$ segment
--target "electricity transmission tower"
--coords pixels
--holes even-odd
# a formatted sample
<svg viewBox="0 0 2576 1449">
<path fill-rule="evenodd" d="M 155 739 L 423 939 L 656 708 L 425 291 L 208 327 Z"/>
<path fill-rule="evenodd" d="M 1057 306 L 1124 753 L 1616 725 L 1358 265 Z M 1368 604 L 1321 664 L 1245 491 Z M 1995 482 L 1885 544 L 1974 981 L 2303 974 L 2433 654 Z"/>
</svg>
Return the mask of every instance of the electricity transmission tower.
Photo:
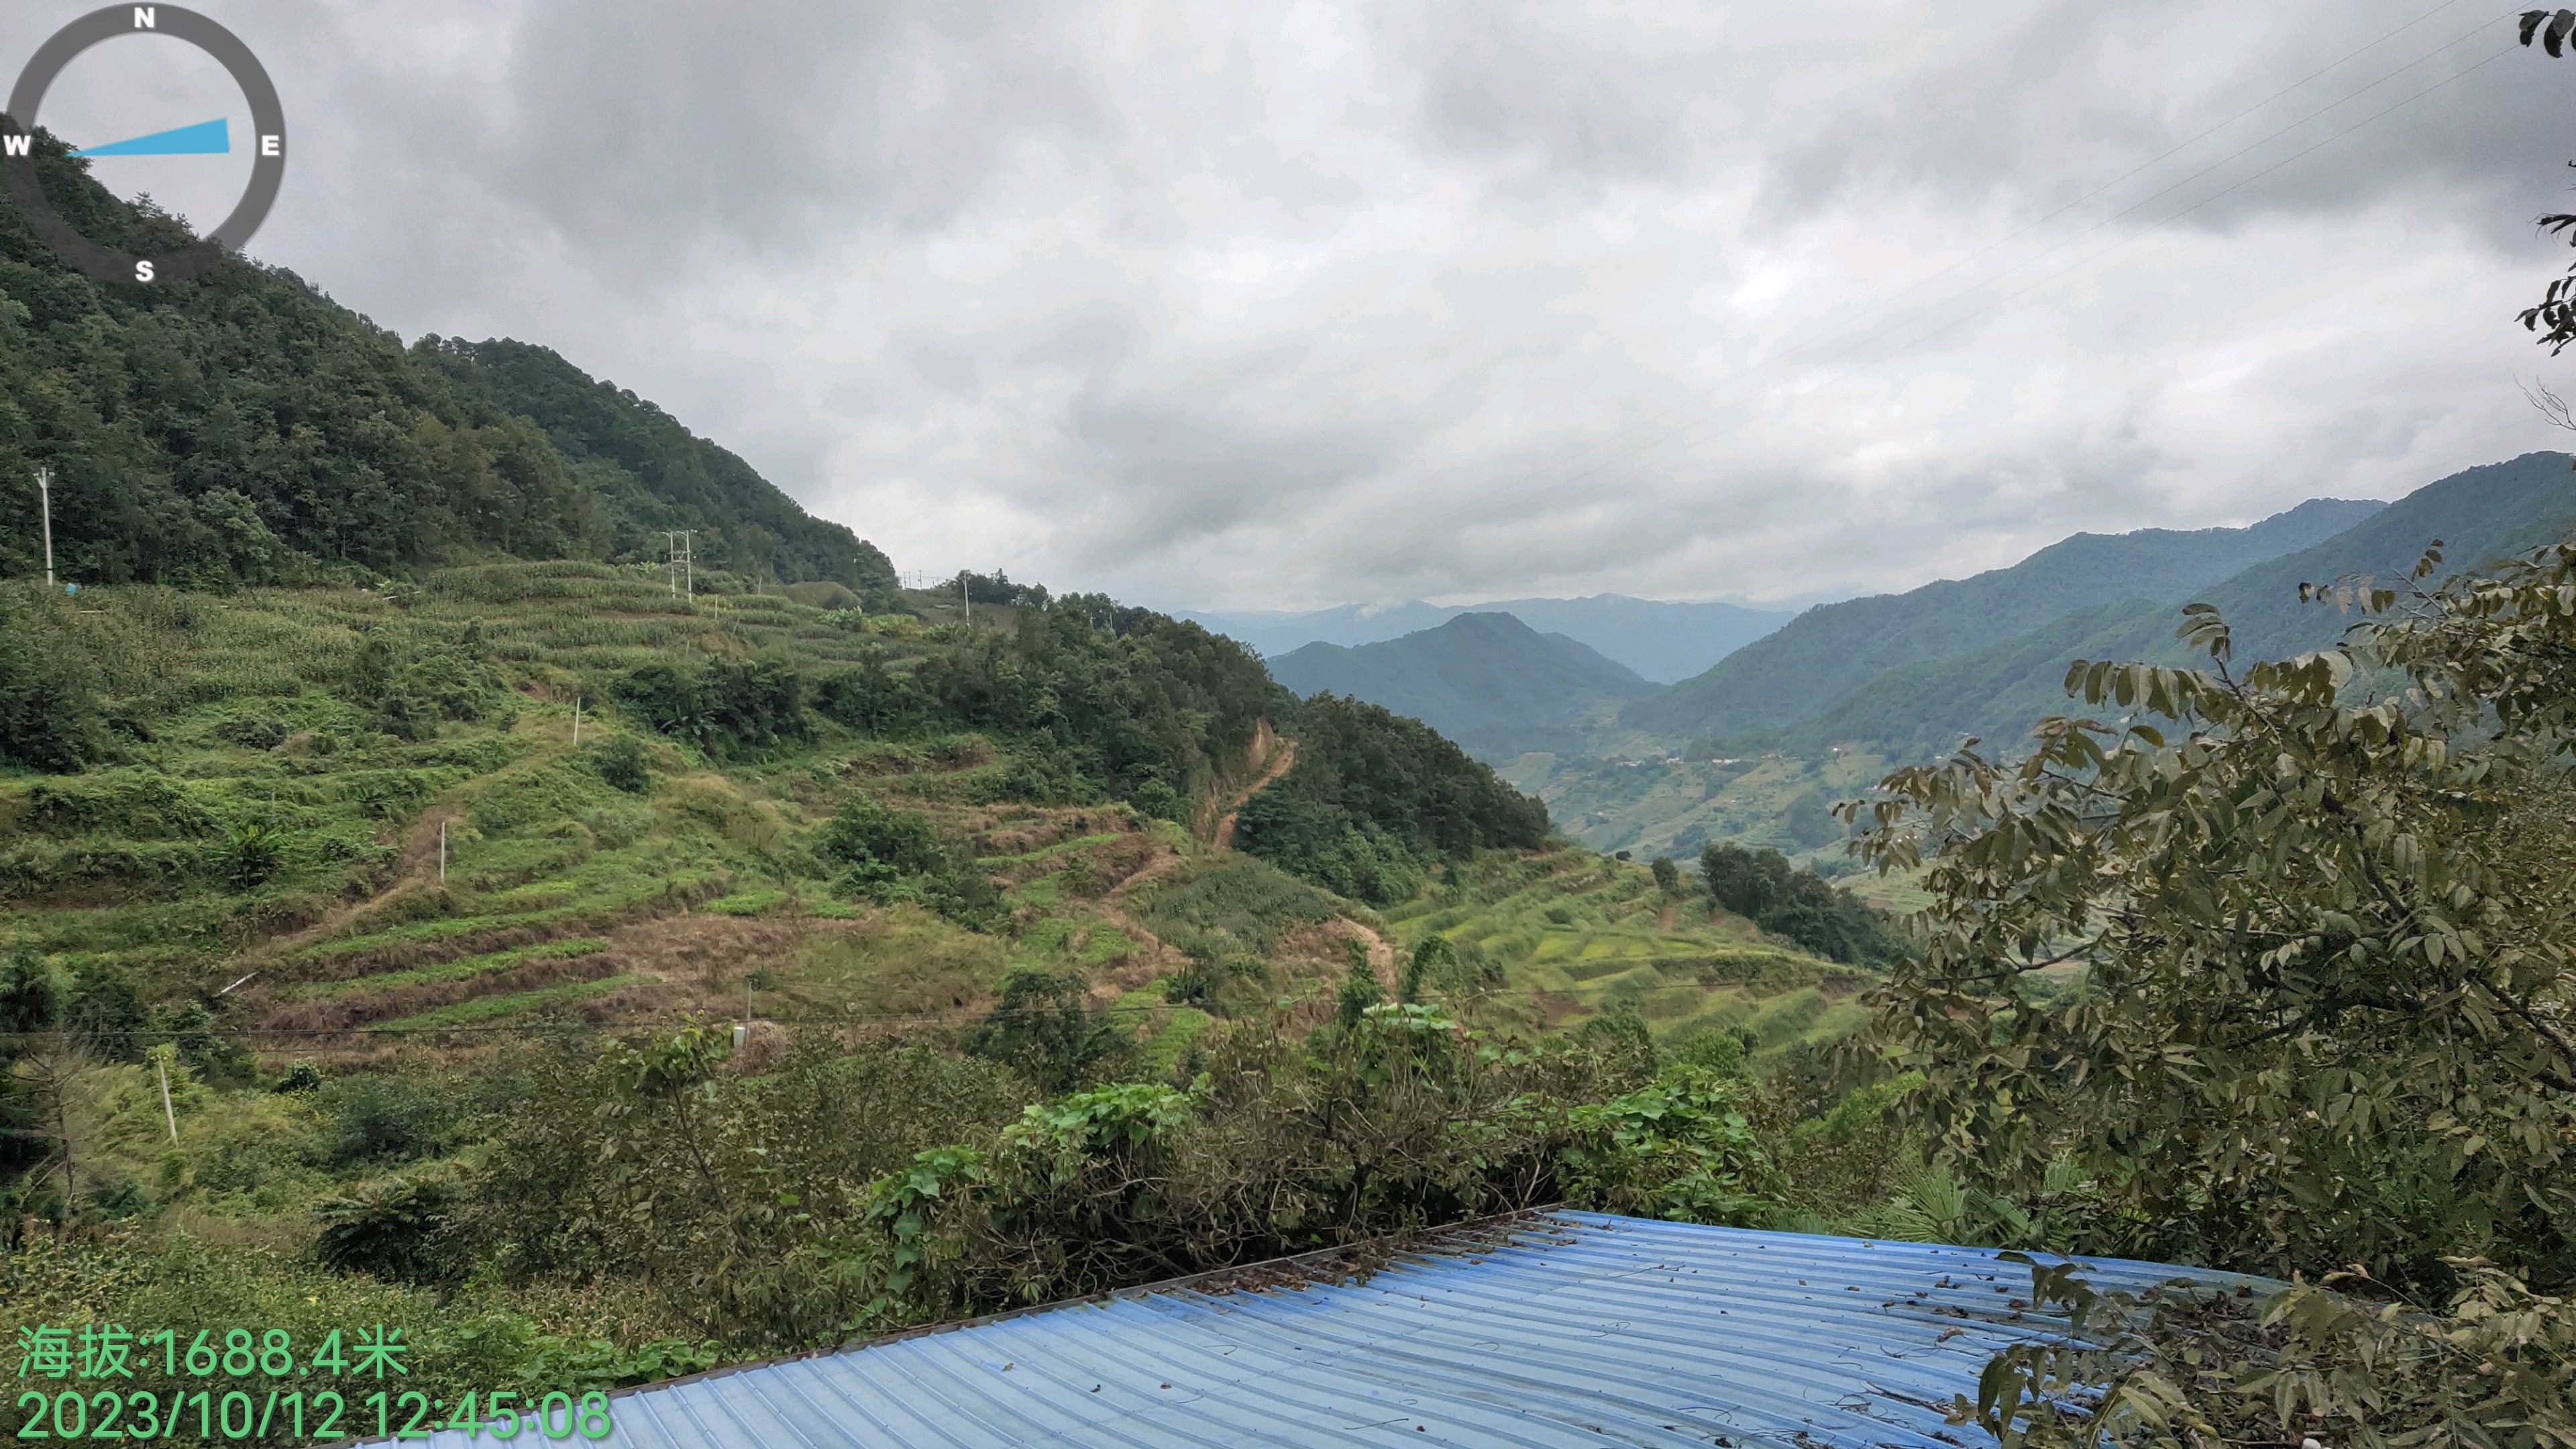
<svg viewBox="0 0 2576 1449">
<path fill-rule="evenodd" d="M 693 561 L 693 530 L 666 530 L 666 550 L 671 571 L 671 595 L 676 598 L 684 596 L 693 603 L 694 598 Z"/>
</svg>

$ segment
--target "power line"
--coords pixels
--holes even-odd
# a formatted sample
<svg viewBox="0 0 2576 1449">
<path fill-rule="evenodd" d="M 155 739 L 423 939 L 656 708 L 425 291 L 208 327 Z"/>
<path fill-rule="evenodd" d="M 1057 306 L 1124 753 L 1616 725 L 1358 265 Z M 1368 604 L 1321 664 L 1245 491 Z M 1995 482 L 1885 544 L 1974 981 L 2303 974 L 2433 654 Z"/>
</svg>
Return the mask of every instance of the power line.
<svg viewBox="0 0 2576 1449">
<path fill-rule="evenodd" d="M 41 1031 L 0 1031 L 0 1040 L 42 1040 L 61 1036 L 97 1040 L 174 1040 L 183 1036 L 246 1037 L 378 1037 L 520 1032 L 525 1033 L 560 1029 L 561 1019 L 403 1028 L 363 1025 L 340 1027 L 239 1027 L 213 1024 L 176 1031 L 163 1029 L 91 1030 L 75 1027 Z M 1039 1019 L 1056 1013 L 1037 1009 L 997 1010 L 986 1012 L 963 1011 L 809 1016 L 762 1016 L 753 1019 L 783 1025 L 861 1026 L 923 1024 L 978 1024 Z M 1086 1008 L 1085 1016 L 1142 1015 L 1167 1009 L 1171 1003 L 1111 1004 Z M 579 1023 L 592 1030 L 674 1025 L 688 1018 L 664 1016 Z"/>
</svg>

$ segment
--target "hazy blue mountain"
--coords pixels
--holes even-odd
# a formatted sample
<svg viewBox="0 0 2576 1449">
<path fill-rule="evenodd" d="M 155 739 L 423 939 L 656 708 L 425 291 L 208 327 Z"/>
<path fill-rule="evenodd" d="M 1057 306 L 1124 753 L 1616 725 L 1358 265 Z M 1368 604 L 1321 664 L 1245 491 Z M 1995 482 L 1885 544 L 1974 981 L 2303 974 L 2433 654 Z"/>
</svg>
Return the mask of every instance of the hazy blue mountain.
<svg viewBox="0 0 2576 1449">
<path fill-rule="evenodd" d="M 1172 613 L 1244 643 L 1267 657 L 1278 657 L 1311 643 L 1353 646 L 1390 640 L 1440 624 L 1466 610 L 1409 601 L 1389 606 L 1346 605 L 1324 610 L 1296 611 L 1203 612 L 1175 609 Z"/>
<path fill-rule="evenodd" d="M 1792 748 L 1844 741 L 1899 755 L 1950 749 L 1963 735 L 1978 735 L 1995 748 L 2013 748 L 2036 719 L 2073 708 L 2062 689 L 2068 666 L 2076 658 L 2195 663 L 2176 636 L 2182 602 L 2205 601 L 2218 607 L 2231 625 L 2236 661 L 2285 657 L 2332 644 L 2356 619 L 2328 605 L 2300 602 L 2297 586 L 2367 576 L 2400 588 L 2417 559 L 2436 538 L 2444 541 L 2445 575 L 2558 540 L 2576 526 L 2576 476 L 2565 453 L 2534 453 L 2503 463 L 2474 468 L 2428 485 L 2327 540 L 2255 565 L 2183 599 L 2135 599 L 2068 612 L 2034 631 L 1947 660 L 1919 661 L 1882 672 L 1771 738 Z"/>
<path fill-rule="evenodd" d="M 1356 605 L 1308 612 L 1179 613 L 1275 658 L 1314 642 L 1354 646 L 1397 639 L 1471 612 L 1510 614 L 1542 632 L 1563 634 L 1658 684 L 1690 677 L 1791 620 L 1792 611 L 1758 609 L 1727 602 L 1672 602 L 1605 594 L 1573 599 L 1522 599 L 1463 606 L 1439 606 L 1417 601 L 1382 607 Z"/>
<path fill-rule="evenodd" d="M 1633 671 L 1562 634 L 1542 634 L 1508 613 L 1472 612 L 1394 640 L 1349 646 L 1315 642 L 1267 661 L 1274 680 L 1303 697 L 1322 691 L 1351 696 L 1423 721 L 1471 750 L 1487 755 L 1509 754 L 1559 734 L 1571 735 L 1587 721 L 1658 689 Z"/>
<path fill-rule="evenodd" d="M 2247 527 L 2181 531 L 2153 529 L 2117 535 L 2076 534 L 2010 567 L 1908 591 L 1819 606 L 1723 659 L 1714 667 L 1623 711 L 1620 724 L 1671 738 L 1732 738 L 1777 729 L 1818 713 L 1884 671 L 1970 656 L 2049 626 L 2072 611 L 2130 599 L 2180 603 L 2262 561 L 2310 548 L 2382 511 L 2381 502 L 2316 499 Z"/>
</svg>

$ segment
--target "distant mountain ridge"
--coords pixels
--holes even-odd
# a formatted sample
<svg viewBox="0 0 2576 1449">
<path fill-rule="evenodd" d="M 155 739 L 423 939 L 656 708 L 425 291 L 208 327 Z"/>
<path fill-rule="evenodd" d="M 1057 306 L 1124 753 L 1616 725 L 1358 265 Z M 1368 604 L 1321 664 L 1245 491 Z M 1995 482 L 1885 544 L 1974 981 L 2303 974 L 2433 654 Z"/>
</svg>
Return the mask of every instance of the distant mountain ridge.
<svg viewBox="0 0 2576 1449">
<path fill-rule="evenodd" d="M 1353 605 L 1307 612 L 1175 612 L 1275 658 L 1315 642 L 1351 647 L 1388 641 L 1426 630 L 1467 613 L 1507 613 L 1541 632 L 1565 635 L 1657 684 L 1690 677 L 1795 617 L 1794 611 L 1758 609 L 1723 601 L 1658 601 L 1607 593 L 1580 598 L 1521 599 L 1446 607 L 1415 600 L 1384 607 Z"/>
<path fill-rule="evenodd" d="M 1885 672 L 1770 738 L 1773 743 L 1800 749 L 1840 740 L 1898 753 L 1946 750 L 1971 734 L 1999 749 L 2015 749 L 2031 723 L 2074 707 L 2062 690 L 2067 666 L 2076 659 L 2144 660 L 2174 665 L 2202 664 L 2176 636 L 2182 602 L 2210 602 L 2229 623 L 2236 661 L 2284 658 L 2329 646 L 2360 618 L 2299 597 L 2299 585 L 2367 578 L 2400 589 L 2427 546 L 2441 539 L 2445 561 L 2434 580 L 2552 542 L 2576 527 L 2576 478 L 2564 453 L 2535 453 L 2439 479 L 2314 546 L 2265 560 L 2184 599 L 2133 599 L 2070 612 L 2032 631 L 1950 660 L 1918 662 Z"/>
<path fill-rule="evenodd" d="M 2356 525 L 2387 507 L 2378 501 L 2316 499 L 2247 527 L 2183 531 L 2152 529 L 2117 535 L 2078 533 L 2003 569 L 1911 590 L 1817 606 L 1688 680 L 1622 711 L 1620 724 L 1666 738 L 1732 738 L 1786 726 L 1821 711 L 1883 671 L 1966 657 L 2049 625 L 2076 610 L 2132 599 L 2177 603 L 2262 561 L 2311 547 Z"/>
<path fill-rule="evenodd" d="M 1350 647 L 1316 642 L 1267 661 L 1274 680 L 1302 697 L 1325 691 L 1360 699 L 1422 721 L 1477 754 L 1506 756 L 1554 733 L 1570 734 L 1615 711 L 1618 705 L 1656 692 L 1659 687 L 1569 636 L 1540 633 L 1510 614 L 1480 611 L 1458 615 L 1437 626 L 1394 639 Z"/>
</svg>

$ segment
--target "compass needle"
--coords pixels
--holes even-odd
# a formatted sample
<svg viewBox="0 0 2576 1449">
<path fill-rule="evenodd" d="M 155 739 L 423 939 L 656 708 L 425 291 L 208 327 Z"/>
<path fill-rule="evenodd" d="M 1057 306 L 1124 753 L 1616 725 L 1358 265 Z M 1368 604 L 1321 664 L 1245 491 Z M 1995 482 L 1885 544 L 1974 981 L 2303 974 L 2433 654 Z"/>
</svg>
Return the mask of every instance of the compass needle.
<svg viewBox="0 0 2576 1449">
<path fill-rule="evenodd" d="M 78 157 L 230 154 L 228 121 L 222 117 L 210 121 L 163 131 L 73 152 Z"/>
</svg>

